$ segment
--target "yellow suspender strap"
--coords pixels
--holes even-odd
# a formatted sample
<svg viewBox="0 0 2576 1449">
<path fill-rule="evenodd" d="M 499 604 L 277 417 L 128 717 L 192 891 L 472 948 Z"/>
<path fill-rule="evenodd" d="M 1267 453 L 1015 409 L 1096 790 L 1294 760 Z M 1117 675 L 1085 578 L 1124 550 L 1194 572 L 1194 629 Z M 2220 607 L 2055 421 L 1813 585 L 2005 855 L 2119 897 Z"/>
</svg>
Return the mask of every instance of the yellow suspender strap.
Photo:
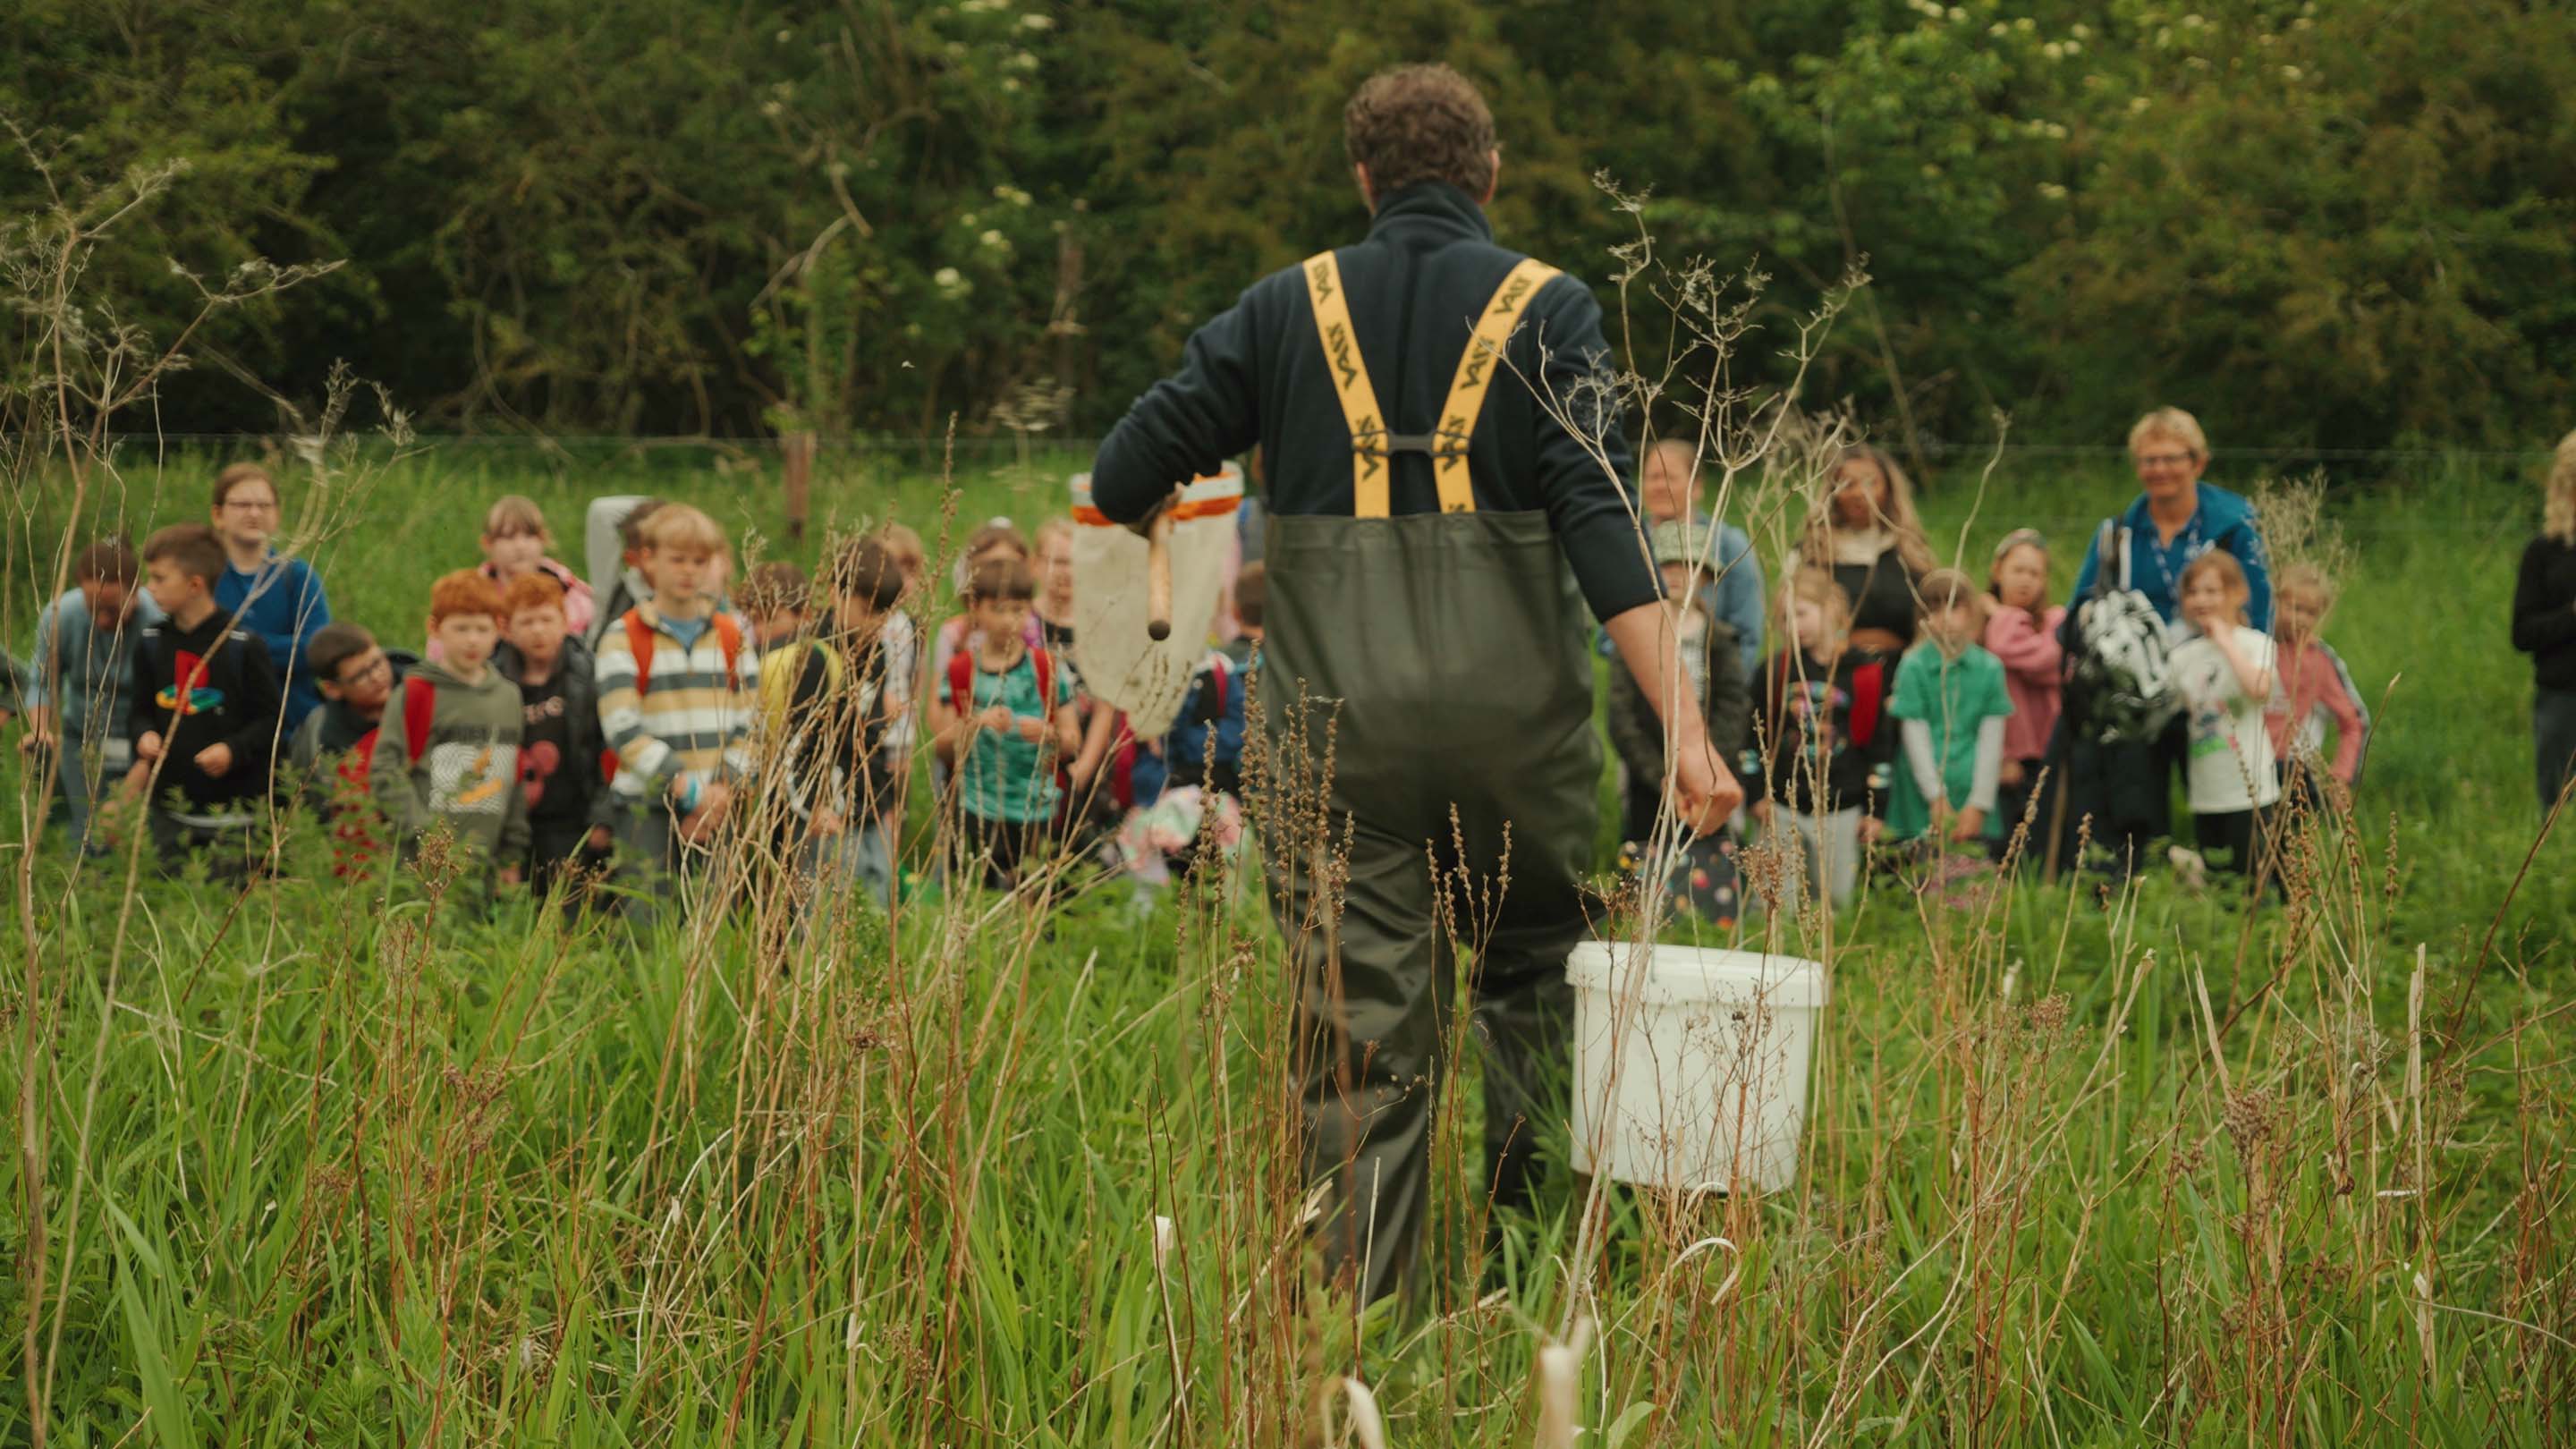
<svg viewBox="0 0 2576 1449">
<path fill-rule="evenodd" d="M 1442 410 L 1433 460 L 1442 512 L 1473 512 L 1474 504 L 1468 461 L 1468 445 L 1494 376 L 1504 370 L 1503 350 L 1530 300 L 1559 271 L 1534 258 L 1525 258 L 1507 275 L 1477 323 L 1463 353 Z"/>
<path fill-rule="evenodd" d="M 1306 261 L 1303 270 L 1318 333 L 1351 438 L 1354 475 L 1354 517 L 1383 518 L 1389 514 L 1389 472 L 1385 446 L 1386 431 L 1375 394 L 1357 345 L 1336 256 L 1330 249 Z"/>
</svg>

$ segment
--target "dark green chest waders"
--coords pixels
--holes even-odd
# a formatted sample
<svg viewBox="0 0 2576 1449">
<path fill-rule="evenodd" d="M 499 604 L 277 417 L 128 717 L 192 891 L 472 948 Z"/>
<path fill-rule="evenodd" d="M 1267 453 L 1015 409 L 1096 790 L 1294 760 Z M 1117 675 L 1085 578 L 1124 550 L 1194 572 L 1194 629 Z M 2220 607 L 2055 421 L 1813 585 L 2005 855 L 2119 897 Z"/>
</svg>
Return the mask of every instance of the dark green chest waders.
<svg viewBox="0 0 2576 1449">
<path fill-rule="evenodd" d="M 1272 754 L 1263 840 L 1280 926 L 1301 971 L 1304 1015 L 1299 1057 L 1309 1179 L 1335 1183 L 1320 1241 L 1329 1273 L 1353 1277 L 1365 1302 L 1414 1285 L 1424 1236 L 1436 1105 L 1453 1046 L 1456 952 L 1469 952 L 1475 1035 L 1485 1043 L 1485 1172 L 1469 1176 L 1471 1197 L 1517 1206 L 1530 1198 L 1536 1132 L 1562 1118 L 1571 1004 L 1563 963 L 1586 926 L 1577 889 L 1593 848 L 1601 770 L 1583 604 L 1544 512 L 1478 512 L 1467 486 L 1465 449 L 1511 322 L 1550 272 L 1529 262 L 1508 277 L 1467 349 L 1438 434 L 1409 439 L 1384 432 L 1342 307 L 1331 253 L 1307 264 L 1310 293 L 1351 431 L 1358 517 L 1280 515 L 1270 520 L 1263 708 Z M 1432 454 L 1444 512 L 1387 517 L 1389 455 L 1410 450 Z M 1433 1225 L 1444 1259 L 1462 1243 L 1464 1221 Z"/>
</svg>

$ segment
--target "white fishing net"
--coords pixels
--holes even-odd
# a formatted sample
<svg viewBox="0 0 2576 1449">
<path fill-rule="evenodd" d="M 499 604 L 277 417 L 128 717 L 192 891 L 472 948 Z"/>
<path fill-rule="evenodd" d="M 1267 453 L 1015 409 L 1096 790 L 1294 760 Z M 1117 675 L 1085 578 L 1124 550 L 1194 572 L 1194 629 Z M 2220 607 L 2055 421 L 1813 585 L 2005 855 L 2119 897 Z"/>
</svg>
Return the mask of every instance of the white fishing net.
<svg viewBox="0 0 2576 1449">
<path fill-rule="evenodd" d="M 1210 632 L 1236 552 L 1236 529 L 1243 485 L 1241 473 L 1230 463 L 1220 474 L 1187 484 L 1175 509 L 1170 545 L 1173 626 L 1169 639 L 1156 643 L 1148 633 L 1148 545 L 1144 538 L 1102 516 L 1092 504 L 1087 473 L 1073 477 L 1075 597 L 1073 653 L 1081 679 L 1093 693 L 1127 713 L 1138 738 L 1157 738 L 1169 729 L 1183 705 L 1195 669 L 1208 653 Z"/>
</svg>

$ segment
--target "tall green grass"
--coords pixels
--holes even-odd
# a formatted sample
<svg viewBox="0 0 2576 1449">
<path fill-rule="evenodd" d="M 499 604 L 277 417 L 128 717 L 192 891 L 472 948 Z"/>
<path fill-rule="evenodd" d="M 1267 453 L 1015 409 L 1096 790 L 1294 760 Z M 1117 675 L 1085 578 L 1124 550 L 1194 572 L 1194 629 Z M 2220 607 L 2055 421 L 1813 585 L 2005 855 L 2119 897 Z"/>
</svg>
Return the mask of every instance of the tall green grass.
<svg viewBox="0 0 2576 1449">
<path fill-rule="evenodd" d="M 2462 459 L 2337 500 L 2361 563 L 2328 633 L 2384 709 L 2354 822 L 2307 833 L 2288 905 L 2250 912 L 2154 878 L 2122 896 L 2026 883 L 1962 910 L 1883 884 L 1843 920 L 1771 916 L 1750 939 L 1826 961 L 1833 979 L 1799 1184 L 1776 1197 L 1686 1203 L 1614 1190 L 1601 1259 L 1579 1268 L 1564 1125 L 1548 1127 L 1549 1212 L 1504 1220 L 1491 1253 L 1466 1153 L 1441 1172 L 1436 1283 L 1420 1310 L 1349 1321 L 1307 1294 L 1285 1093 L 1290 983 L 1256 883 L 1139 912 L 1117 889 L 1073 889 L 1050 918 L 971 894 L 838 919 L 809 945 L 782 897 L 646 941 L 514 902 L 489 919 L 441 907 L 435 878 L 382 895 L 331 880 L 320 840 L 292 836 L 286 878 L 243 895 L 142 878 L 129 916 L 125 866 L 38 859 L 32 956 L 13 930 L 0 1019 L 13 1043 L 0 1220 L 22 1263 L 0 1288 L 0 1443 L 37 1435 L 22 1346 L 31 1330 L 51 1444 L 1206 1444 L 1314 1442 L 1326 1383 L 1362 1378 L 1403 1445 L 1529 1443 L 1534 1354 L 1573 1314 L 1599 1325 L 1581 1380 L 1585 1442 L 1648 1444 L 2567 1443 L 2576 1429 L 2576 1283 L 2569 1241 L 2572 845 L 2533 846 L 2524 665 L 2503 642 L 2512 562 L 2537 510 L 2520 478 Z M 315 549 L 337 611 L 407 641 L 435 573 L 471 562 L 482 504 L 505 490 L 535 495 L 568 537 L 593 493 L 654 490 L 699 501 L 769 556 L 816 557 L 826 527 L 900 516 L 937 543 L 987 515 L 1051 512 L 1073 458 L 967 465 L 947 484 L 915 459 L 826 459 L 811 537 L 787 546 L 774 479 L 675 454 L 564 460 L 447 446 L 391 467 Z M 1965 523 L 1970 566 L 2011 526 L 2047 529 L 2067 579 L 2090 525 L 2132 492 L 2113 467 L 2015 462 L 1982 490 L 1962 475 L 1926 500 L 1943 551 Z M 128 469 L 116 512 L 132 527 L 202 514 L 202 460 Z M 26 635 L 51 499 L 24 499 L 9 551 L 8 638 Z"/>
</svg>

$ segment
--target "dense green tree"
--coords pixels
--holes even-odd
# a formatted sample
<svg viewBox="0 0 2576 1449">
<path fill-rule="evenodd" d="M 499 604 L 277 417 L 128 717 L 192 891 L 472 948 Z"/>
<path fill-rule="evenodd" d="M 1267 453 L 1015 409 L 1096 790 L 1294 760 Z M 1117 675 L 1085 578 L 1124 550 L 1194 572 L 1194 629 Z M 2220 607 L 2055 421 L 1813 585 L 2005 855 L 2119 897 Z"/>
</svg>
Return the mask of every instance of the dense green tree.
<svg viewBox="0 0 2576 1449">
<path fill-rule="evenodd" d="M 2016 275 L 2020 298 L 2013 329 L 2058 365 L 2026 372 L 2067 415 L 2108 419 L 2143 388 L 2197 396 L 2214 426 L 2245 440 L 2328 451 L 2404 438 L 2528 445 L 2562 429 L 2576 388 L 2576 110 L 2571 109 L 2576 13 L 2506 0 L 2447 0 L 2441 5 L 2259 7 L 2240 22 L 2141 8 L 2122 34 L 2144 61 L 2118 112 L 2088 116 L 2068 215 Z"/>
<path fill-rule="evenodd" d="M 2194 405 L 2228 443 L 2326 451 L 2417 438 L 2527 442 L 2569 411 L 2576 309 L 2576 18 L 2509 0 L 2307 6 L 2292 0 L 1975 0 L 1540 1 L 1504 7 L 1445 0 L 945 0 L 531 0 L 511 7 L 251 0 L 221 6 L 29 0 L 0 14 L 0 105 L 58 181 L 186 157 L 190 174 L 105 244 L 84 284 L 125 318 L 163 330 L 191 313 L 195 283 L 255 258 L 350 263 L 314 285 L 217 316 L 190 344 L 202 362 L 161 389 L 158 419 L 172 429 L 269 427 L 275 412 L 241 374 L 303 399 L 340 357 L 443 427 L 743 435 L 786 426 L 914 434 L 1030 423 L 1100 428 L 1250 279 L 1359 228 L 1337 126 L 1350 86 L 1382 64 L 1436 55 L 1476 77 L 1492 97 L 1507 158 L 1497 229 L 1606 289 L 1631 224 L 1593 188 L 1597 172 L 1641 193 L 1661 253 L 1770 273 L 1769 314 L 1793 318 L 1861 258 L 1874 278 L 1818 363 L 1817 396 L 1850 398 L 1889 438 L 1929 453 L 1982 438 L 2002 406 L 2022 437 L 2101 442 L 2150 401 Z M 16 146 L 0 156 L 0 217 L 46 206 L 48 174 Z M 1639 328 L 1639 363 L 1657 366 L 1660 328 Z"/>
</svg>

